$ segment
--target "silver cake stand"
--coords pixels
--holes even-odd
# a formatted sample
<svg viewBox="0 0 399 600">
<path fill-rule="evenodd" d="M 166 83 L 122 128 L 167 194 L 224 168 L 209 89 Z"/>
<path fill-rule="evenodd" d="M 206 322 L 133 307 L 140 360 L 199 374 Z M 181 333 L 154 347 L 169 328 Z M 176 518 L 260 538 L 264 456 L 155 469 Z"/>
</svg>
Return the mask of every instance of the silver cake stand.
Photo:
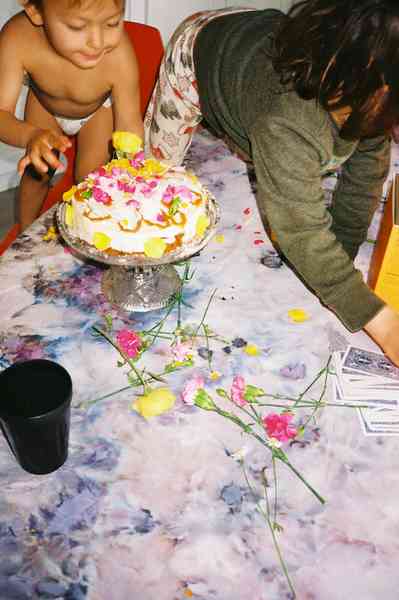
<svg viewBox="0 0 399 600">
<path fill-rule="evenodd" d="M 104 264 L 109 265 L 102 278 L 102 290 L 110 302 L 117 305 L 125 310 L 143 312 L 160 309 L 166 306 L 180 289 L 181 285 L 181 280 L 173 264 L 186 260 L 204 248 L 216 232 L 216 226 L 219 219 L 219 212 L 215 200 L 211 197 L 209 213 L 210 224 L 204 236 L 200 241 L 185 246 L 177 250 L 167 253 L 159 259 L 152 259 L 140 254 L 132 255 L 111 255 L 106 252 L 98 250 L 72 235 L 65 224 L 65 216 L 66 202 L 59 202 L 56 213 L 57 224 L 62 237 L 71 248 L 82 256 Z"/>
</svg>

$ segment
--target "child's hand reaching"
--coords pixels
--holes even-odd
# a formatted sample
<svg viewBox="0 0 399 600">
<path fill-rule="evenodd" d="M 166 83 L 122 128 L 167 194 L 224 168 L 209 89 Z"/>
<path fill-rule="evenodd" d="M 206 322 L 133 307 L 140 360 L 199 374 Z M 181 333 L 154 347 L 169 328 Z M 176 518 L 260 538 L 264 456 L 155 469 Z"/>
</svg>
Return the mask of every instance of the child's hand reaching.
<svg viewBox="0 0 399 600">
<path fill-rule="evenodd" d="M 56 169 L 62 166 L 54 150 L 61 152 L 65 152 L 67 148 L 71 146 L 71 142 L 65 135 L 61 135 L 50 130 L 42 130 L 38 129 L 31 138 L 27 146 L 25 156 L 18 162 L 18 173 L 22 176 L 27 166 L 31 164 L 39 173 L 44 174 L 48 172 L 49 168 Z"/>
<path fill-rule="evenodd" d="M 389 306 L 385 306 L 372 320 L 368 322 L 364 328 L 365 330 L 381 348 L 385 354 L 395 365 L 399 366 L 399 314 Z"/>
</svg>

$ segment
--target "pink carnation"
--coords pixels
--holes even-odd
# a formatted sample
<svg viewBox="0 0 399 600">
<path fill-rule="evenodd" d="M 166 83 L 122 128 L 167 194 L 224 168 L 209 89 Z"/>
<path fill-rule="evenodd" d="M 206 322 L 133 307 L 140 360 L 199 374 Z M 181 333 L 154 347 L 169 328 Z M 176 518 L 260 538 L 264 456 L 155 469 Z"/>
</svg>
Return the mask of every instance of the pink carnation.
<svg viewBox="0 0 399 600">
<path fill-rule="evenodd" d="M 124 353 L 130 358 L 135 358 L 137 355 L 141 346 L 141 340 L 140 336 L 133 331 L 124 329 L 119 331 L 116 338 L 118 344 Z"/>
<path fill-rule="evenodd" d="M 262 421 L 268 436 L 282 442 L 286 442 L 293 438 L 297 435 L 297 429 L 289 425 L 293 417 L 292 413 L 287 412 L 281 414 L 271 413 L 262 419 Z"/>
<path fill-rule="evenodd" d="M 199 389 L 202 389 L 204 386 L 204 378 L 201 376 L 195 376 L 186 383 L 181 395 L 183 400 L 187 404 L 192 405 L 194 404 L 196 395 Z"/>
<path fill-rule="evenodd" d="M 244 406 L 248 403 L 244 397 L 245 387 L 245 381 L 242 376 L 236 375 L 233 380 L 231 390 L 231 396 L 233 401 L 239 406 Z"/>
</svg>

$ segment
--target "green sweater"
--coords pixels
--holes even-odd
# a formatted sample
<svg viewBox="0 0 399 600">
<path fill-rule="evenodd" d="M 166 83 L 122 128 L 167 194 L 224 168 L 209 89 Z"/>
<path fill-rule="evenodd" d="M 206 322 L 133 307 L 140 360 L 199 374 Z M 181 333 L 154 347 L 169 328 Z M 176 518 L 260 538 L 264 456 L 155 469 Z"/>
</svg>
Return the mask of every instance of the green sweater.
<svg viewBox="0 0 399 600">
<path fill-rule="evenodd" d="M 228 138 L 253 161 L 258 183 L 257 203 L 264 225 L 271 228 L 281 250 L 298 273 L 324 304 L 334 311 L 350 331 L 360 330 L 385 305 L 365 284 L 361 273 L 354 268 L 353 260 L 361 243 L 365 241 L 372 216 L 382 194 L 382 186 L 389 172 L 390 154 L 390 140 L 385 138 L 351 141 L 342 140 L 332 117 L 314 100 L 303 100 L 293 91 L 283 87 L 271 64 L 269 54 L 272 32 L 282 13 L 271 9 L 223 16 L 211 21 L 197 36 L 194 53 L 195 67 L 204 119 L 219 136 Z M 327 172 L 342 166 L 331 208 L 326 207 L 322 181 Z"/>
</svg>

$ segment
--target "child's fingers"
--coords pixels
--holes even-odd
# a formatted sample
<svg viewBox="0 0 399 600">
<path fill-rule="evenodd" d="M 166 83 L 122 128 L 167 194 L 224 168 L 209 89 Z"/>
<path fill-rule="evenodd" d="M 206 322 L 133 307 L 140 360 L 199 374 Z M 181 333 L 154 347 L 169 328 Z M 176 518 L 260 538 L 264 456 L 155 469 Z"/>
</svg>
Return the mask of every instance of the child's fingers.
<svg viewBox="0 0 399 600">
<path fill-rule="evenodd" d="M 43 150 L 42 156 L 41 158 L 48 164 L 46 165 L 56 169 L 62 166 L 62 164 L 59 160 L 55 153 L 51 150 L 53 149 L 48 148 Z M 46 171 L 48 170 L 47 168 Z"/>
<path fill-rule="evenodd" d="M 58 136 L 54 135 L 48 140 L 47 144 L 50 148 L 54 148 L 62 152 L 66 151 L 66 149 L 70 147 L 71 143 L 69 139 L 65 136 L 62 135 Z"/>
<path fill-rule="evenodd" d="M 18 161 L 17 170 L 18 174 L 22 177 L 23 174 L 26 168 L 31 162 L 31 160 L 29 156 L 24 156 L 23 158 Z"/>
</svg>

